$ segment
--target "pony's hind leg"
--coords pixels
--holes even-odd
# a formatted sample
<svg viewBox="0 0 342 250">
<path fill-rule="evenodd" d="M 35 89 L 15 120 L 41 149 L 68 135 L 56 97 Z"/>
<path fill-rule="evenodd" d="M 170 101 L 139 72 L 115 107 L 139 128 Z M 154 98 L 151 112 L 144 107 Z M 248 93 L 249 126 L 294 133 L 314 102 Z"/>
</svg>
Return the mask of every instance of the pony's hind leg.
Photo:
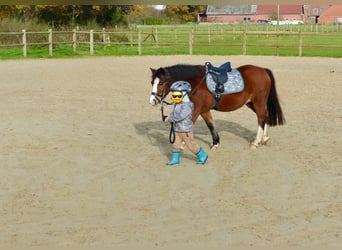
<svg viewBox="0 0 342 250">
<path fill-rule="evenodd" d="M 263 130 L 261 126 L 258 127 L 258 131 L 256 136 L 254 140 L 254 141 L 251 142 L 250 147 L 250 148 L 255 149 L 261 144 L 265 145 L 269 145 L 270 143 L 270 137 L 268 135 L 268 126 L 265 122 Z"/>
<path fill-rule="evenodd" d="M 212 136 L 212 143 L 210 148 L 213 149 L 219 148 L 218 147 L 220 143 L 220 138 L 215 126 L 215 124 L 211 114 L 210 109 L 209 111 L 202 113 L 201 112 L 201 116 L 204 120 L 206 124 L 209 129 Z"/>
<path fill-rule="evenodd" d="M 253 102 L 249 102 L 245 105 L 248 107 L 252 110 L 254 111 L 257 116 L 258 124 L 258 129 L 257 134 L 254 140 L 250 143 L 250 147 L 251 149 L 255 149 L 261 144 L 267 144 L 267 142 L 269 142 L 268 132 L 268 128 L 267 124 L 269 121 L 269 119 L 266 108 L 261 108 L 266 106 L 261 103 L 258 103 L 257 107 Z"/>
<path fill-rule="evenodd" d="M 270 137 L 268 135 L 268 124 L 266 123 L 265 122 L 263 135 L 262 139 L 262 143 L 265 145 L 269 145 L 270 143 Z"/>
<path fill-rule="evenodd" d="M 254 140 L 250 143 L 250 147 L 251 149 L 255 149 L 259 146 L 262 141 L 262 139 L 264 134 L 264 130 L 260 125 L 258 128 L 257 134 Z"/>
</svg>

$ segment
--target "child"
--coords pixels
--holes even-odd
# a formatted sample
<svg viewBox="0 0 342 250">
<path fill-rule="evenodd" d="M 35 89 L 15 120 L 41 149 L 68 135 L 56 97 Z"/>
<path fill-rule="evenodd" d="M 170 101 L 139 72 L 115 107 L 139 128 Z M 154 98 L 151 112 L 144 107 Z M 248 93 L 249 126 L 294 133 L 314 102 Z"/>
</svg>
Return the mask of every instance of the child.
<svg viewBox="0 0 342 250">
<path fill-rule="evenodd" d="M 170 115 L 166 117 L 165 121 L 172 122 L 174 127 L 175 133 L 175 140 L 172 147 L 173 148 L 171 160 L 166 164 L 170 166 L 180 163 L 180 151 L 183 141 L 190 151 L 196 155 L 198 159 L 197 164 L 205 164 L 208 156 L 204 150 L 194 141 L 193 130 L 192 114 L 194 105 L 190 100 L 188 95 L 191 90 L 191 86 L 188 82 L 182 81 L 176 81 L 171 85 L 170 90 L 172 95 L 171 100 L 175 103 L 174 108 Z"/>
</svg>

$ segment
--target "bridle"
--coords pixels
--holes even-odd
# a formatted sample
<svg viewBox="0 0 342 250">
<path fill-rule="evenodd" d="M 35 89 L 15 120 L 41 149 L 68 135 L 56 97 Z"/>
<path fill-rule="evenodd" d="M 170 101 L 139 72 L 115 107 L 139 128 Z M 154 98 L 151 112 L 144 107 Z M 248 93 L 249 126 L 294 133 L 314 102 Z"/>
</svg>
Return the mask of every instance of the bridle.
<svg viewBox="0 0 342 250">
<path fill-rule="evenodd" d="M 157 92 L 153 92 L 152 90 L 152 94 L 161 106 L 161 113 L 162 121 L 165 121 L 166 116 L 164 114 L 164 104 L 171 105 L 172 105 L 172 102 L 168 102 L 164 100 L 166 96 L 166 85 L 170 85 L 171 81 L 171 78 L 169 73 L 164 67 L 163 69 L 165 73 L 165 80 L 166 81 L 162 82 L 162 86 L 163 84 L 162 94 L 158 94 L 158 90 Z M 160 82 L 159 84 L 161 84 Z"/>
<path fill-rule="evenodd" d="M 172 105 L 173 104 L 172 102 L 168 102 L 164 100 L 166 96 L 166 90 L 165 86 L 171 84 L 171 78 L 169 73 L 164 67 L 165 77 L 165 81 L 161 84 L 163 84 L 162 94 L 158 94 L 158 90 L 157 92 L 152 92 L 152 94 L 159 104 L 161 104 L 161 117 L 163 122 L 164 122 L 167 116 L 164 113 L 164 104 L 168 105 Z M 169 140 L 171 144 L 173 144 L 175 140 L 175 136 L 174 125 L 172 122 L 170 122 L 171 126 L 169 136 Z M 159 82 L 158 84 L 160 84 Z"/>
</svg>

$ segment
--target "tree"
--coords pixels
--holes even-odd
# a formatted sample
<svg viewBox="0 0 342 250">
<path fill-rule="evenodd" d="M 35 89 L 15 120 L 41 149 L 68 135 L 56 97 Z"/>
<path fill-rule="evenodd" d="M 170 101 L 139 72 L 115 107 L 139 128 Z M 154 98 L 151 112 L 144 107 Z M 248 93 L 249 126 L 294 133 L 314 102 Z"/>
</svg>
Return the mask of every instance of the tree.
<svg viewBox="0 0 342 250">
<path fill-rule="evenodd" d="M 81 25 L 85 25 L 90 21 L 94 20 L 94 19 L 96 16 L 96 9 L 91 5 L 77 5 L 73 6 L 73 25 L 77 24 Z"/>
<path fill-rule="evenodd" d="M 206 10 L 206 5 L 167 5 L 166 8 L 166 12 L 168 16 L 172 19 L 177 19 L 181 22 L 183 23 L 188 22 L 195 22 L 197 19 L 197 15 L 200 13 L 204 12 L 205 8 Z"/>
<path fill-rule="evenodd" d="M 0 19 L 6 18 L 10 18 L 14 17 L 16 13 L 16 9 L 14 5 L 13 6 L 7 5 L 0 5 Z"/>
<path fill-rule="evenodd" d="M 62 26 L 68 26 L 73 18 L 73 9 L 71 5 L 49 5 L 39 10 L 37 16 L 39 20 L 49 24 L 50 25 L 55 27 Z"/>
<path fill-rule="evenodd" d="M 126 23 L 124 17 L 125 16 L 121 13 L 121 9 L 119 8 L 115 5 L 110 5 L 108 6 L 99 6 L 97 7 L 96 20 L 97 23 L 103 26 L 112 26 L 122 23 L 120 24 L 124 24 Z"/>
</svg>

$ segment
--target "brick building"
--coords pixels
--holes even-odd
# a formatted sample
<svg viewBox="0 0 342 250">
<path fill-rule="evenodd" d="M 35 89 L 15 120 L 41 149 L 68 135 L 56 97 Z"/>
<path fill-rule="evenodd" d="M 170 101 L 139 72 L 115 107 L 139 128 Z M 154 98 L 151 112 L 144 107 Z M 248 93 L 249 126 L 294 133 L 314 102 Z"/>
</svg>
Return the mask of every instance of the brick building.
<svg viewBox="0 0 342 250">
<path fill-rule="evenodd" d="M 232 23 L 251 22 L 255 22 L 258 20 L 277 20 L 278 12 L 278 5 L 208 5 L 207 8 L 206 13 L 201 13 L 198 17 L 198 22 L 221 23 Z M 279 5 L 279 20 L 284 21 L 299 21 L 302 23 L 331 23 L 342 22 L 342 5 L 318 5 L 320 6 L 312 5 Z"/>
</svg>

